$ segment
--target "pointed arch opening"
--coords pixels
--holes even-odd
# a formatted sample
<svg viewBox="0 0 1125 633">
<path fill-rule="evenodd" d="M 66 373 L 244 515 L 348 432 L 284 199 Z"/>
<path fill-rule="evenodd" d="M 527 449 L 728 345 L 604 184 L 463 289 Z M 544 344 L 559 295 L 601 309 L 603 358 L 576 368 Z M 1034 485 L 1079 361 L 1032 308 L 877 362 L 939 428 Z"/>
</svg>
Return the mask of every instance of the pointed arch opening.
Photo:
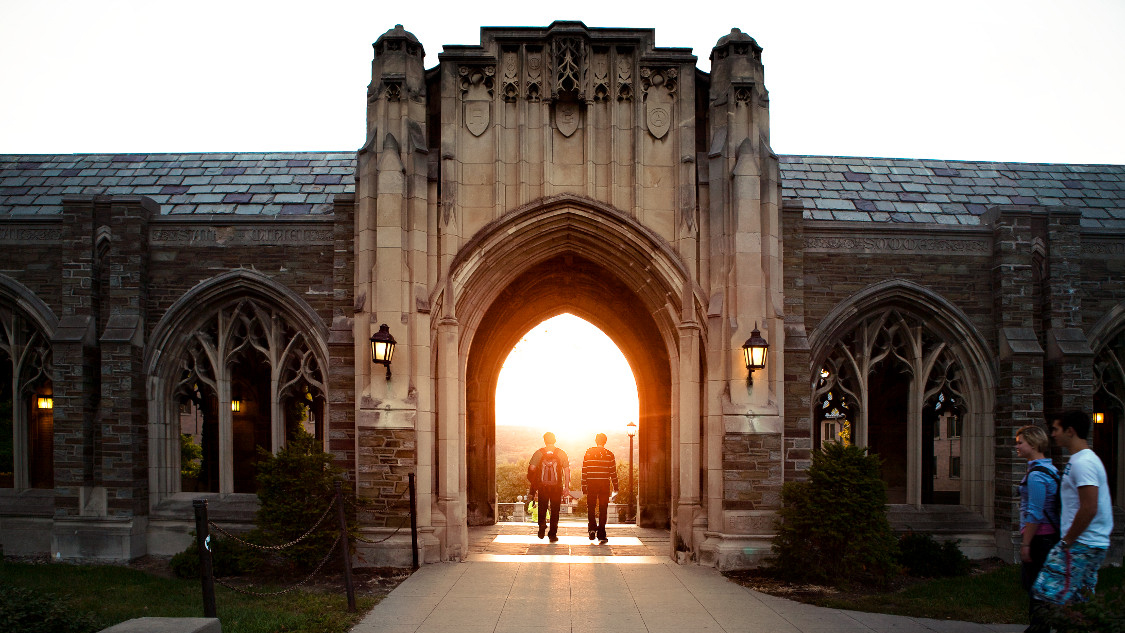
<svg viewBox="0 0 1125 633">
<path fill-rule="evenodd" d="M 152 440 L 152 486 L 156 500 L 179 492 L 256 493 L 256 466 L 261 450 L 277 452 L 294 433 L 307 431 L 324 441 L 328 396 L 326 388 L 326 336 L 314 312 L 298 297 L 259 274 L 237 270 L 199 285 L 174 305 L 157 328 L 148 361 L 150 380 L 150 436 Z"/>
<path fill-rule="evenodd" d="M 1108 313 L 1092 330 L 1090 339 L 1094 353 L 1094 378 L 1093 411 L 1096 420 L 1091 429 L 1090 438 L 1091 447 L 1105 465 L 1112 501 L 1116 507 L 1125 507 L 1125 304 L 1120 304 Z"/>
<path fill-rule="evenodd" d="M 550 258 L 528 269 L 501 292 L 485 314 L 473 338 L 466 369 L 466 392 L 468 503 L 467 520 L 471 526 L 496 522 L 496 393 L 503 361 L 522 336 L 539 323 L 565 313 L 573 314 L 603 331 L 623 353 L 635 378 L 638 403 L 637 425 L 643 430 L 637 436 L 639 524 L 654 527 L 667 527 L 670 519 L 671 489 L 670 433 L 671 399 L 671 370 L 666 343 L 649 311 L 634 293 L 610 271 L 582 257 L 568 254 Z M 582 456 L 572 455 L 572 465 Z"/>
<path fill-rule="evenodd" d="M 54 471 L 53 358 L 51 340 L 57 321 L 47 306 L 29 290 L 10 278 L 0 275 L 0 487 L 17 490 L 38 489 L 54 489 Z"/>
<path fill-rule="evenodd" d="M 981 338 L 958 309 L 928 290 L 909 282 L 893 281 L 868 288 L 832 311 L 813 334 L 814 412 L 818 442 L 841 438 L 867 448 L 881 457 L 889 501 L 894 504 L 967 506 L 991 519 L 992 469 L 993 370 Z"/>
<path fill-rule="evenodd" d="M 594 445 L 597 433 L 607 434 L 606 447 L 615 454 L 621 477 L 619 503 L 612 504 L 609 514 L 610 522 L 622 522 L 631 519 L 636 509 L 629 502 L 631 490 L 625 477 L 630 461 L 628 452 L 630 445 L 627 424 L 637 422 L 639 409 L 636 382 L 627 360 L 611 338 L 594 325 L 570 313 L 564 313 L 539 323 L 523 335 L 504 360 L 497 383 L 496 404 L 497 503 L 496 514 L 498 520 L 524 520 L 521 495 L 527 495 L 526 467 L 532 453 L 543 445 L 541 436 L 550 430 L 557 438 L 557 446 L 569 455 L 571 471 L 570 491 L 580 491 L 582 457 L 586 448 Z M 574 498 L 563 510 L 577 518 L 585 518 L 586 507 L 584 499 Z"/>
</svg>

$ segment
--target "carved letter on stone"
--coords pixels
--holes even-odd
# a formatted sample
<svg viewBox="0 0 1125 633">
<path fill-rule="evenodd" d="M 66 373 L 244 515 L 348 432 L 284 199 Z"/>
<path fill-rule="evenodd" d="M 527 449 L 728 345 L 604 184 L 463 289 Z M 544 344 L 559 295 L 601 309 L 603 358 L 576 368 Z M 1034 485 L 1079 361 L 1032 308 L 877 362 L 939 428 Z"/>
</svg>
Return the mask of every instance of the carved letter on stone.
<svg viewBox="0 0 1125 633">
<path fill-rule="evenodd" d="M 578 128 L 580 116 L 578 104 L 573 102 L 558 102 L 555 107 L 555 121 L 557 129 L 566 137 L 570 137 Z"/>
</svg>

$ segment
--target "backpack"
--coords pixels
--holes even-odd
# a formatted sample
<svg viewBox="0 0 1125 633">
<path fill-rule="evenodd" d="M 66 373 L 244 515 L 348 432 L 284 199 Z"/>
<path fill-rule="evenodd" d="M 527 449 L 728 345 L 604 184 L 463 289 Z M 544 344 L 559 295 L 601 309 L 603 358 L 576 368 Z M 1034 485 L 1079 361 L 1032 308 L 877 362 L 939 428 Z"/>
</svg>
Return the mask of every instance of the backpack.
<svg viewBox="0 0 1125 633">
<path fill-rule="evenodd" d="M 1040 472 L 1046 474 L 1055 482 L 1056 486 L 1055 492 L 1049 495 L 1045 501 L 1045 507 L 1051 504 L 1046 502 L 1053 498 L 1054 502 L 1053 506 L 1057 515 L 1053 517 L 1046 513 L 1045 515 L 1055 529 L 1058 530 L 1061 511 L 1061 501 L 1059 495 L 1061 487 L 1061 476 L 1039 464 L 1037 464 L 1027 471 L 1024 480 L 1026 482 L 1032 472 Z"/>
<path fill-rule="evenodd" d="M 552 487 L 560 485 L 561 474 L 560 473 L 560 465 L 558 457 L 554 451 L 545 451 L 539 465 L 539 483 L 541 487 L 547 486 Z"/>
</svg>

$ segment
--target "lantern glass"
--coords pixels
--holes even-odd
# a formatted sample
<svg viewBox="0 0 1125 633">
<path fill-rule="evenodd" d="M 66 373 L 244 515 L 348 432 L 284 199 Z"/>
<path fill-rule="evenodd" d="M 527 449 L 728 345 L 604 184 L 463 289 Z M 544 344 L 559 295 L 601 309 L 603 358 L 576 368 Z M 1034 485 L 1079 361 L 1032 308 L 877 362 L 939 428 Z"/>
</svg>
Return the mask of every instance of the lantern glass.
<svg viewBox="0 0 1125 633">
<path fill-rule="evenodd" d="M 744 354 L 744 361 L 748 370 L 752 372 L 755 370 L 764 368 L 766 361 L 766 352 L 768 348 L 768 343 L 761 335 L 756 324 L 750 337 L 742 347 Z"/>
<path fill-rule="evenodd" d="M 1104 413 L 1100 412 L 1095 412 L 1093 415 L 1093 422 L 1096 424 L 1100 424 L 1104 423 Z"/>
<path fill-rule="evenodd" d="M 626 425 L 627 435 L 630 437 L 634 437 L 637 432 L 637 424 L 631 421 Z"/>
<path fill-rule="evenodd" d="M 241 411 L 241 401 L 237 399 L 231 400 L 231 411 L 236 413 Z"/>
<path fill-rule="evenodd" d="M 386 324 L 382 324 L 378 332 L 372 335 L 370 340 L 371 344 L 372 358 L 372 362 L 380 364 L 389 365 L 391 361 L 396 344 L 395 340 L 389 332 L 389 328 Z"/>
<path fill-rule="evenodd" d="M 53 409 L 53 398 L 48 396 L 46 397 L 37 397 L 37 408 L 40 409 L 49 410 Z"/>
</svg>

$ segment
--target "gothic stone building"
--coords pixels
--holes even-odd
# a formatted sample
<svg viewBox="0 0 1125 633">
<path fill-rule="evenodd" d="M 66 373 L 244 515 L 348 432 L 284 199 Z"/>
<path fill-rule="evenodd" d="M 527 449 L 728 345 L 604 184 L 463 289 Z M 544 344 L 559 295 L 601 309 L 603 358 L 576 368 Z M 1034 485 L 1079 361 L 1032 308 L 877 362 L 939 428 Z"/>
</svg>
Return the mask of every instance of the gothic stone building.
<svg viewBox="0 0 1125 633">
<path fill-rule="evenodd" d="M 408 473 L 417 475 L 420 546 L 426 562 L 466 556 L 469 526 L 495 521 L 495 390 L 502 360 L 524 333 L 546 318 L 570 312 L 600 327 L 630 362 L 639 392 L 639 522 L 671 530 L 669 556 L 724 568 L 753 566 L 768 549 L 783 482 L 800 479 L 819 443 L 844 438 L 882 456 L 893 524 L 958 538 L 968 554 L 1012 557 L 1018 505 L 1012 489 L 1025 468 L 1014 452 L 1013 430 L 1065 406 L 1103 413 L 1092 443 L 1107 466 L 1115 504 L 1125 505 L 1125 167 L 1109 165 L 1055 165 L 776 155 L 770 146 L 769 103 L 758 44 L 736 29 L 716 41 L 708 74 L 688 48 L 656 48 L 652 29 L 589 28 L 573 21 L 543 28 L 484 28 L 479 45 L 447 46 L 428 70 L 418 40 L 398 25 L 376 40 L 367 103 L 367 138 L 358 152 L 0 156 L 0 400 L 6 408 L 0 440 L 0 538 L 4 553 L 115 560 L 179 552 L 192 528 L 191 499 L 204 497 L 218 520 L 248 524 L 255 506 L 253 460 L 257 446 L 276 451 L 298 426 L 309 430 L 334 456 L 358 494 L 382 505 L 361 527 L 374 546 L 361 544 L 359 555 L 373 565 L 410 560 L 409 535 L 397 533 Z M 398 342 L 389 375 L 370 360 L 369 339 L 383 323 Z M 756 328 L 769 345 L 766 366 L 749 376 L 740 349 Z M 197 448 L 196 473 L 181 472 L 182 441 Z"/>
</svg>

